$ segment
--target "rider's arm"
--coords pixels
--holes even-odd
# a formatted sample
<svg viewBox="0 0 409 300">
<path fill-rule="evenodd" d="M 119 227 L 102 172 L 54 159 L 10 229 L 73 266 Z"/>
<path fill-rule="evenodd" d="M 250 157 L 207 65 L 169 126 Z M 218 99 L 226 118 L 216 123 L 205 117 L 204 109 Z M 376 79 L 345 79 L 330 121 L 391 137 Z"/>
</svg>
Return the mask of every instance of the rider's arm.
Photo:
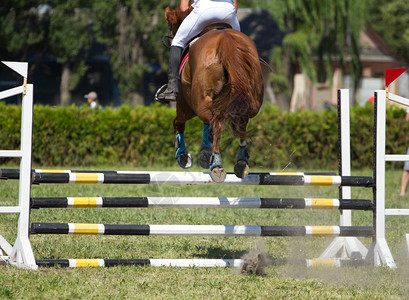
<svg viewBox="0 0 409 300">
<path fill-rule="evenodd" d="M 237 1 L 238 0 L 234 0 L 234 6 L 237 13 L 238 8 Z"/>
<path fill-rule="evenodd" d="M 181 0 L 180 7 L 181 15 L 183 20 L 188 14 L 189 12 L 189 2 L 191 1 L 187 0 Z"/>
</svg>

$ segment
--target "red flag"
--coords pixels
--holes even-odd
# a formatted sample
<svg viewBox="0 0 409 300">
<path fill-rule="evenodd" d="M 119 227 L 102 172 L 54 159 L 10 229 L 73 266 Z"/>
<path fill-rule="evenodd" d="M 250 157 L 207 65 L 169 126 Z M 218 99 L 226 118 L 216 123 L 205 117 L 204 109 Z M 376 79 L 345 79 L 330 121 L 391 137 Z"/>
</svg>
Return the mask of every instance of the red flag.
<svg viewBox="0 0 409 300">
<path fill-rule="evenodd" d="M 409 68 L 398 68 L 396 69 L 389 69 L 385 70 L 385 87 L 387 87 L 397 78 L 404 72 Z"/>
</svg>

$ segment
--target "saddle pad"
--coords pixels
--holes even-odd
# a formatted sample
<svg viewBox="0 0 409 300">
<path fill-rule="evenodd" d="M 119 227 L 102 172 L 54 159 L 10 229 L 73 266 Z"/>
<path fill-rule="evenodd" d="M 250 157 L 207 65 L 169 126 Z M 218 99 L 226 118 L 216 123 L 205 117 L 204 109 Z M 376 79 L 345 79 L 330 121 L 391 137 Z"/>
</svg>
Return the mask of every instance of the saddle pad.
<svg viewBox="0 0 409 300">
<path fill-rule="evenodd" d="M 189 55 L 189 53 L 187 53 L 182 60 L 179 68 L 179 76 L 181 76 L 181 74 L 186 63 L 187 63 Z"/>
</svg>

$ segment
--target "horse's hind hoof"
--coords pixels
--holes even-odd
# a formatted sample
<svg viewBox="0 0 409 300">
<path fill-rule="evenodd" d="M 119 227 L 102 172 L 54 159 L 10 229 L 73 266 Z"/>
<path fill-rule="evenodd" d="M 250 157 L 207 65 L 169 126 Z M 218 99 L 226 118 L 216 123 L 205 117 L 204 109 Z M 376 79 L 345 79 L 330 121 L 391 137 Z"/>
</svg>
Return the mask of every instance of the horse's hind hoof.
<svg viewBox="0 0 409 300">
<path fill-rule="evenodd" d="M 211 172 L 211 176 L 214 182 L 221 183 L 225 181 L 227 175 L 226 171 L 222 168 L 215 167 Z"/>
<path fill-rule="evenodd" d="M 180 167 L 185 169 L 190 168 L 193 164 L 193 158 L 190 153 L 184 153 L 186 152 L 182 153 L 177 157 L 177 160 Z"/>
<path fill-rule="evenodd" d="M 235 175 L 239 178 L 244 178 L 248 176 L 249 172 L 249 167 L 246 161 L 242 160 L 238 160 L 234 167 L 234 171 Z"/>
<path fill-rule="evenodd" d="M 211 168 L 210 167 L 210 163 L 212 154 L 212 148 L 210 147 L 204 147 L 200 149 L 199 164 L 202 168 L 207 169 Z"/>
</svg>

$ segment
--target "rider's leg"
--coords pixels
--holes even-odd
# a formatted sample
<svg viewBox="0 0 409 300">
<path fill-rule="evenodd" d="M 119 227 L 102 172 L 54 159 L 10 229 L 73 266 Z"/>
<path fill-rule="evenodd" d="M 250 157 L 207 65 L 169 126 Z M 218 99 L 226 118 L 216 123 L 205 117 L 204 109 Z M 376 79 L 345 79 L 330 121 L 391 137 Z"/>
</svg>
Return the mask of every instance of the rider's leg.
<svg viewBox="0 0 409 300">
<path fill-rule="evenodd" d="M 170 51 L 169 65 L 168 82 L 167 89 L 163 92 L 158 95 L 158 99 L 168 102 L 171 101 L 176 101 L 179 89 L 179 73 L 178 75 L 180 60 L 181 62 L 182 48 L 177 46 L 171 46 Z"/>
</svg>

